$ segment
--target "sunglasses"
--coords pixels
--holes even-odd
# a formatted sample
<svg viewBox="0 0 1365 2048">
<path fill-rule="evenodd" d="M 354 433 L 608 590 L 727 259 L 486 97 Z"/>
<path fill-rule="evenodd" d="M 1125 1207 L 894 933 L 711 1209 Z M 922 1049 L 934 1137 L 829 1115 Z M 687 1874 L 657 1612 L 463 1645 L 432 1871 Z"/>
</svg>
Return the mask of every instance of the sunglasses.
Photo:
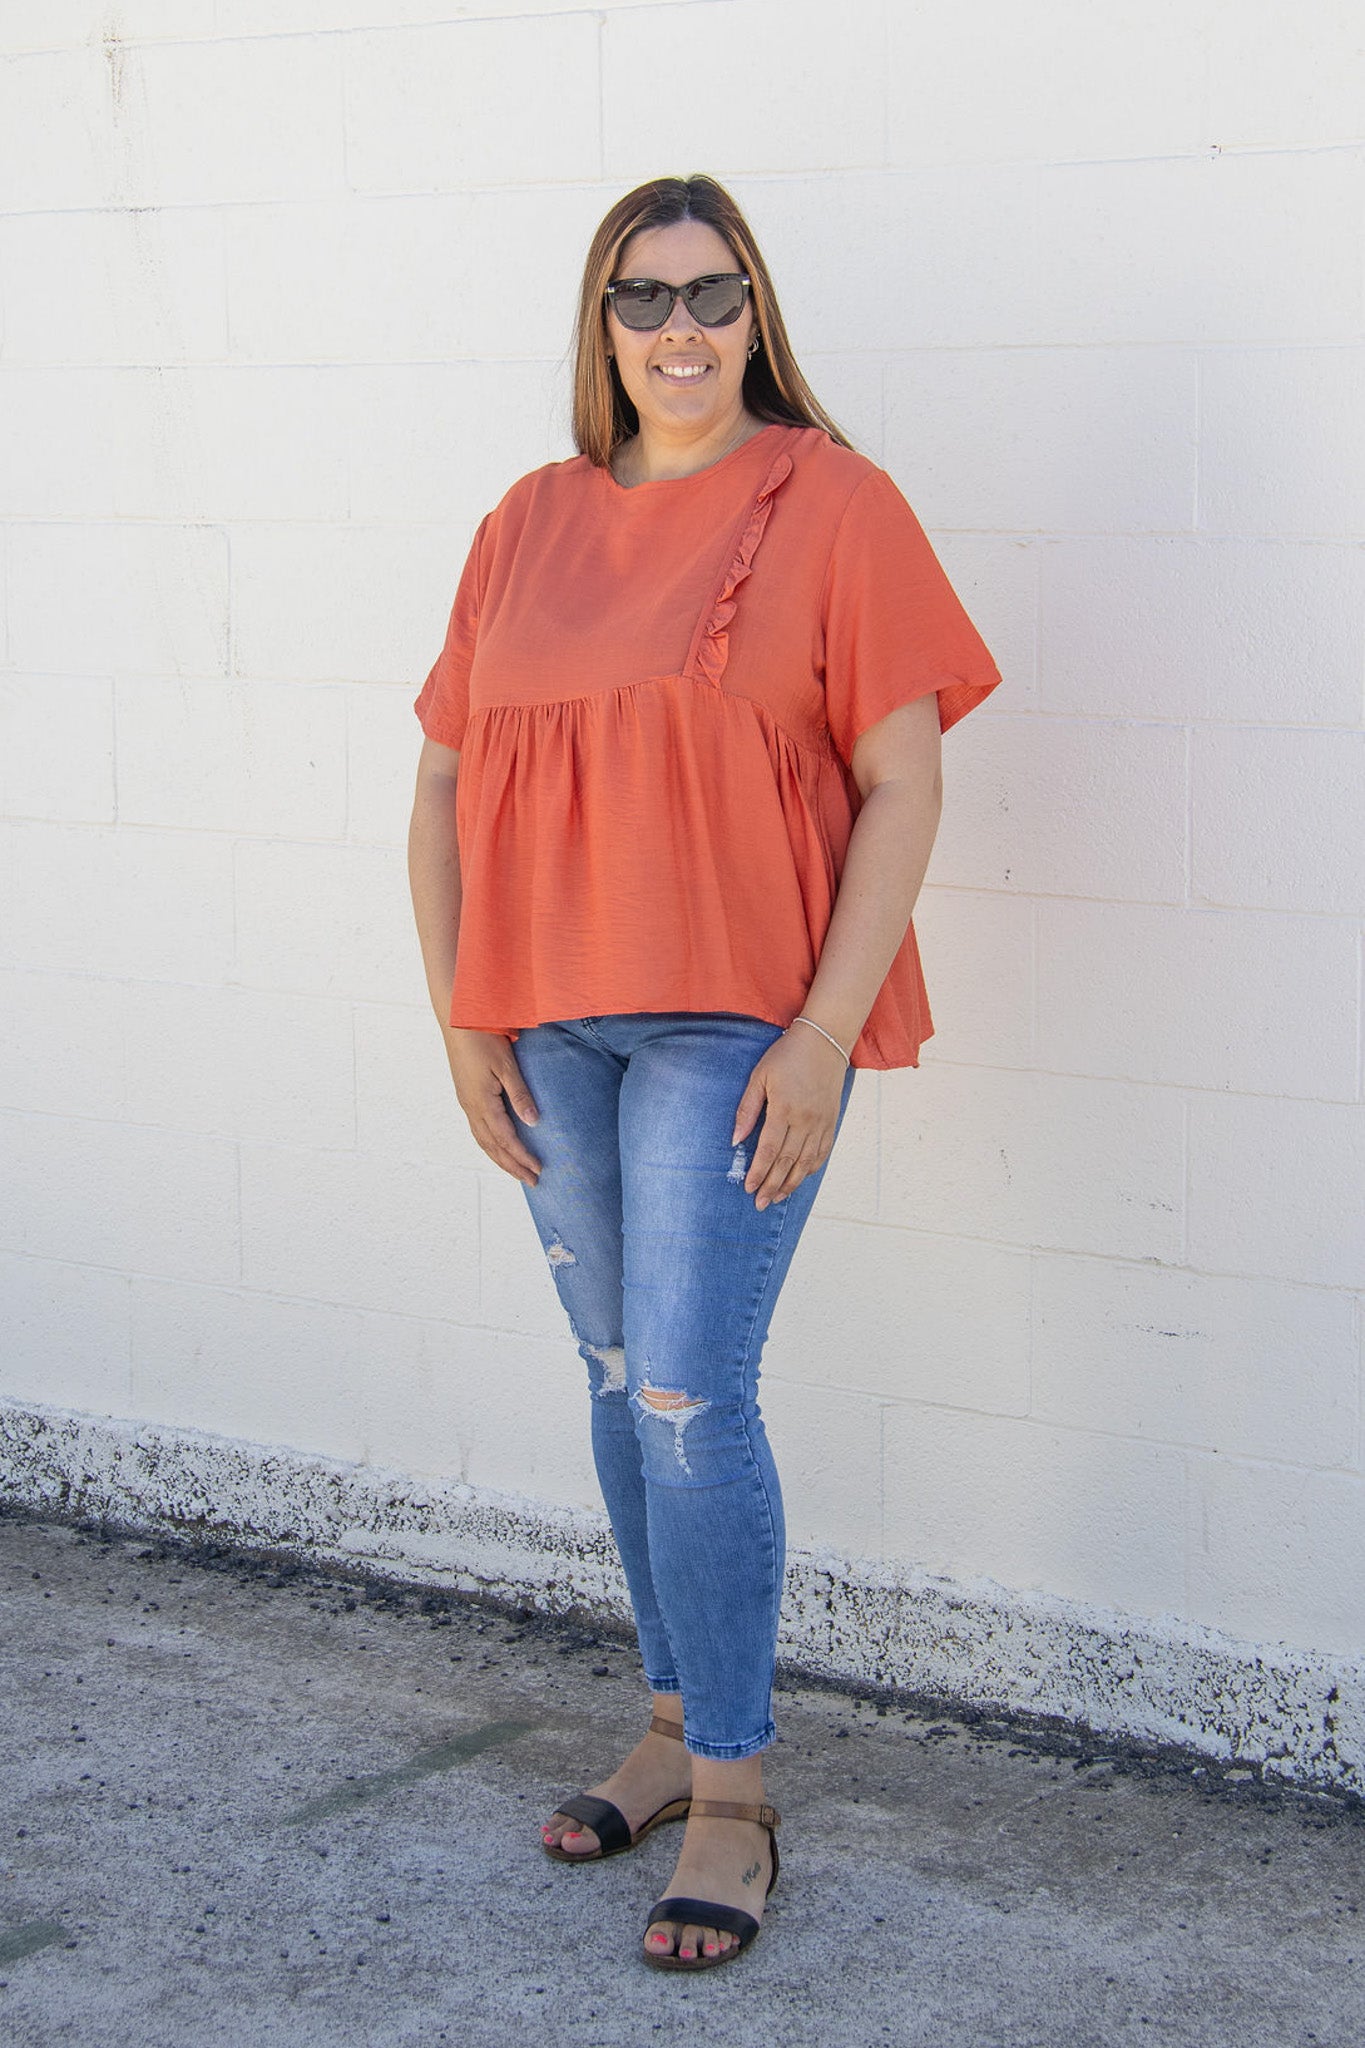
<svg viewBox="0 0 1365 2048">
<path fill-rule="evenodd" d="M 605 295 L 623 326 L 640 332 L 662 328 L 671 316 L 675 302 L 681 298 L 689 315 L 704 327 L 721 327 L 732 323 L 741 315 L 750 286 L 750 278 L 741 272 L 703 275 L 679 287 L 649 278 L 622 279 L 606 284 Z"/>
</svg>

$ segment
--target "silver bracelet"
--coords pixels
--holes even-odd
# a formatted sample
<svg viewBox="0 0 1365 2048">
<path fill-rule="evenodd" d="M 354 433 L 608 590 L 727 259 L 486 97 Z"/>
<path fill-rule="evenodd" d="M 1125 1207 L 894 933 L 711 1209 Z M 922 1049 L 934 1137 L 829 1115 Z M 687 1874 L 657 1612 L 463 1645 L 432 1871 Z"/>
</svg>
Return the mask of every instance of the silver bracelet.
<svg viewBox="0 0 1365 2048">
<path fill-rule="evenodd" d="M 803 1014 L 792 1020 L 805 1022 L 818 1031 L 843 1055 L 846 1065 L 850 1063 L 850 1055 L 846 1053 L 836 1039 L 811 1019 Z"/>
</svg>

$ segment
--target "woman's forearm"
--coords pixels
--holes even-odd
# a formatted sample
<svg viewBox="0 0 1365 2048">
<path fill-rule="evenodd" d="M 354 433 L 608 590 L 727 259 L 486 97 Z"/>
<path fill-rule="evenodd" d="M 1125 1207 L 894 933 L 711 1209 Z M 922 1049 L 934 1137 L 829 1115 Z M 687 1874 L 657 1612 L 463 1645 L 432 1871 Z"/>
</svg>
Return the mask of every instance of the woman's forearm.
<svg viewBox="0 0 1365 2048">
<path fill-rule="evenodd" d="M 453 778 L 431 774 L 419 778 L 408 835 L 408 871 L 414 912 L 431 1001 L 443 1031 L 447 1030 L 456 959 L 462 898 L 462 886 L 455 821 L 456 782 Z"/>
<path fill-rule="evenodd" d="M 942 804 L 912 784 L 889 780 L 874 787 L 863 801 L 852 830 L 829 928 L 803 1010 L 850 1050 L 861 1031 L 907 931 L 929 861 L 939 822 Z"/>
</svg>

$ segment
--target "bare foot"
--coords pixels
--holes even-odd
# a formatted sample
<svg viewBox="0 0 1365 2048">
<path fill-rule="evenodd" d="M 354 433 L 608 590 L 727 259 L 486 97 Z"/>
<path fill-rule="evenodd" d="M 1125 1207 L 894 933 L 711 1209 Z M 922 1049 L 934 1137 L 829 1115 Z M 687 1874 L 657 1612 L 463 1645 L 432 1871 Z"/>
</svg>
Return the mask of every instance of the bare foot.
<svg viewBox="0 0 1365 2048">
<path fill-rule="evenodd" d="M 682 1847 L 673 1875 L 660 1896 L 680 1894 L 737 1907 L 761 1921 L 772 1865 L 771 1842 L 767 1828 L 758 1823 L 717 1816 L 690 1816 Z M 683 1959 L 722 1955 L 738 1945 L 738 1937 L 725 1930 L 669 1920 L 651 1922 L 645 1934 L 645 1949 L 656 1956 L 676 1953 Z"/>
<path fill-rule="evenodd" d="M 633 1833 L 650 1817 L 672 1801 L 689 1796 L 692 1789 L 691 1757 L 680 1740 L 649 1730 L 616 1771 L 600 1783 L 587 1789 L 595 1796 L 608 1799 L 620 1809 Z M 558 1811 L 542 1826 L 542 1839 L 547 1847 L 562 1846 L 566 1855 L 580 1857 L 592 1854 L 600 1846 L 598 1837 L 590 1827 Z M 681 1729 L 681 1714 L 675 1723 Z"/>
</svg>

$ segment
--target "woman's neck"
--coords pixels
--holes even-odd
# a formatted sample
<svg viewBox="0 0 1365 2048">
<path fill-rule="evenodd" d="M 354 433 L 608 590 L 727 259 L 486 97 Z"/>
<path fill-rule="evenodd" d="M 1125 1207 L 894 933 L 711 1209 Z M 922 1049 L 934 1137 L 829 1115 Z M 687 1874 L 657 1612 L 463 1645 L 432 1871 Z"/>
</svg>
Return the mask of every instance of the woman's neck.
<svg viewBox="0 0 1365 2048">
<path fill-rule="evenodd" d="M 662 441 L 648 431 L 643 422 L 637 435 L 620 446 L 612 458 L 612 472 L 618 482 L 627 487 L 646 482 L 680 479 L 715 464 L 768 424 L 743 410 L 738 418 L 702 439 L 681 443 Z"/>
</svg>

